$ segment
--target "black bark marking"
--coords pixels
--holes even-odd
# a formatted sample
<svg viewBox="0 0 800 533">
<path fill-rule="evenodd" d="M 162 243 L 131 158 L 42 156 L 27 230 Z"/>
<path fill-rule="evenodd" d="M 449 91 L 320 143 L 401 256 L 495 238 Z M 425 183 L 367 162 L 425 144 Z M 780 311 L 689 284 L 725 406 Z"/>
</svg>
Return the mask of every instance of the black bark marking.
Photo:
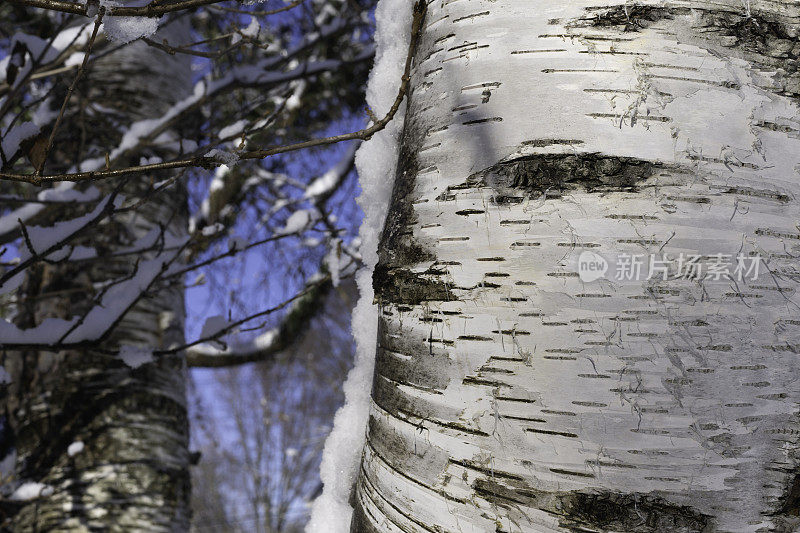
<svg viewBox="0 0 800 533">
<path fill-rule="evenodd" d="M 500 122 L 503 120 L 502 117 L 489 117 L 491 118 L 487 118 L 471 120 L 463 122 L 463 125 L 468 125 L 479 124 L 489 122 Z"/>
<path fill-rule="evenodd" d="M 672 19 L 677 14 L 690 14 L 690 8 L 671 8 L 655 6 L 631 5 L 627 4 L 609 8 L 603 7 L 586 9 L 590 14 L 579 20 L 567 25 L 567 27 L 621 27 L 626 32 L 635 32 L 648 27 L 654 23 L 664 19 Z"/>
<path fill-rule="evenodd" d="M 522 189 L 539 195 L 546 193 L 550 196 L 557 196 L 564 191 L 580 189 L 602 192 L 608 191 L 633 190 L 654 174 L 655 168 L 662 168 L 660 164 L 632 158 L 606 156 L 596 153 L 583 154 L 540 154 L 525 156 L 502 162 L 470 176 L 467 182 L 475 186 L 490 186 L 497 189 Z"/>
<path fill-rule="evenodd" d="M 425 132 L 431 129 L 431 125 L 407 120 L 404 124 L 403 138 L 415 137 L 415 143 L 402 143 L 389 211 L 386 218 L 379 248 L 380 261 L 373 280 L 377 295 L 380 282 L 387 282 L 387 272 L 398 267 L 406 268 L 423 262 L 436 260 L 435 255 L 415 239 L 413 232 L 408 229 L 415 222 L 416 216 L 413 210 L 413 201 L 417 198 L 413 195 L 417 175 L 421 168 L 418 159 Z"/>
<path fill-rule="evenodd" d="M 478 479 L 472 486 L 476 494 L 486 500 L 499 506 L 508 507 L 508 506 L 517 507 L 521 505 L 528 506 L 535 502 L 536 498 L 541 493 L 538 491 L 529 491 L 521 487 L 510 487 L 504 484 L 498 483 L 490 479 Z"/>
<path fill-rule="evenodd" d="M 373 399 L 377 406 L 398 419 L 409 422 L 408 418 L 413 417 L 421 420 L 424 424 L 431 423 L 443 425 L 439 418 L 454 419 L 458 417 L 459 411 L 441 406 L 420 397 L 411 397 L 405 392 L 400 389 L 399 384 L 377 374 L 374 379 L 372 393 Z M 380 441 L 379 437 L 374 437 L 376 442 Z"/>
<path fill-rule="evenodd" d="M 500 478 L 514 481 L 515 482 L 524 483 L 523 478 L 519 475 L 494 469 L 495 468 L 487 468 L 487 467 L 472 461 L 464 460 L 450 459 L 450 462 L 463 468 L 481 473 L 481 474 L 495 478 Z"/>
<path fill-rule="evenodd" d="M 525 431 L 532 433 L 559 436 L 570 438 L 578 438 L 579 435 L 571 432 L 567 432 L 548 430 L 532 428 L 525 428 Z"/>
<path fill-rule="evenodd" d="M 389 269 L 382 263 L 376 266 L 373 275 L 373 285 L 376 296 L 380 301 L 401 304 L 417 305 L 424 301 L 451 301 L 456 299 L 452 294 L 450 288 L 446 283 L 424 277 L 407 269 L 397 268 Z"/>
<path fill-rule="evenodd" d="M 464 16 L 459 18 L 453 19 L 453 23 L 460 22 L 460 21 L 469 20 L 477 17 L 489 15 L 491 11 L 483 11 L 485 12 L 481 12 Z"/>
<path fill-rule="evenodd" d="M 536 400 L 525 398 L 506 397 L 497 395 L 495 395 L 495 399 L 499 401 L 503 401 L 519 403 L 525 403 L 532 404 L 536 403 Z"/>
<path fill-rule="evenodd" d="M 675 505 L 660 497 L 643 494 L 627 494 L 608 492 L 573 492 L 557 494 L 558 510 L 565 515 L 560 525 L 574 531 L 580 531 L 582 527 L 589 527 L 634 533 L 683 532 L 702 532 L 710 530 L 710 517 L 688 506 Z"/>
<path fill-rule="evenodd" d="M 511 385 L 495 380 L 484 379 L 479 377 L 473 376 L 467 376 L 461 381 L 465 385 L 470 385 L 492 387 L 497 388 L 504 387 L 508 387 Z"/>
<path fill-rule="evenodd" d="M 450 379 L 450 370 L 453 364 L 446 351 L 439 346 L 432 346 L 427 339 L 400 328 L 394 322 L 379 318 L 378 335 L 380 340 L 377 352 L 376 368 L 381 374 L 397 383 L 409 385 L 430 391 L 444 391 Z M 393 354 L 402 354 L 407 358 L 398 357 Z"/>
<path fill-rule="evenodd" d="M 490 202 L 497 205 L 501 206 L 506 205 L 512 205 L 521 203 L 526 199 L 521 196 L 497 195 L 491 197 Z"/>
<path fill-rule="evenodd" d="M 565 52 L 568 50 L 563 48 L 554 48 L 552 49 L 537 49 L 517 50 L 511 51 L 511 55 L 533 54 L 536 53 L 548 53 Z"/>
<path fill-rule="evenodd" d="M 632 493 L 627 494 L 604 491 L 564 491 L 552 492 L 535 489 L 519 478 L 498 479 L 489 472 L 484 472 L 488 478 L 477 478 L 471 486 L 480 497 L 499 506 L 519 509 L 520 506 L 537 508 L 560 517 L 559 526 L 573 532 L 598 531 L 623 531 L 627 533 L 702 533 L 710 531 L 712 526 L 710 517 L 688 506 L 676 505 L 658 496 L 648 494 Z M 569 476 L 580 473 L 568 472 Z"/>
<path fill-rule="evenodd" d="M 596 476 L 591 473 L 573 471 L 557 468 L 549 468 L 550 471 L 557 474 L 572 476 L 587 478 L 593 478 Z"/>
<path fill-rule="evenodd" d="M 524 146 L 543 147 L 557 145 L 568 145 L 568 146 L 584 144 L 584 141 L 575 139 L 535 139 L 533 140 L 524 141 L 522 144 Z"/>
</svg>

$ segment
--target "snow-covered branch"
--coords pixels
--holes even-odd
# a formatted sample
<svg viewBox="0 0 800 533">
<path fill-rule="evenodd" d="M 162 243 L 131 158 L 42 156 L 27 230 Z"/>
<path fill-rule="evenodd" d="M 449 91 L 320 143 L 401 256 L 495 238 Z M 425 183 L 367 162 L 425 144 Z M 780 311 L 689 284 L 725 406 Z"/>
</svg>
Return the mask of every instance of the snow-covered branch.
<svg viewBox="0 0 800 533">
<path fill-rule="evenodd" d="M 54 351 L 83 346 L 90 346 L 105 338 L 125 315 L 161 277 L 168 273 L 170 268 L 188 242 L 187 238 L 165 233 L 164 250 L 149 259 L 143 259 L 136 264 L 132 273 L 124 278 L 112 281 L 104 288 L 84 314 L 67 319 L 53 318 L 44 319 L 35 327 L 21 328 L 4 319 L 0 319 L 0 346 L 4 349 L 37 349 Z"/>
<path fill-rule="evenodd" d="M 211 83 L 206 87 L 204 83 L 196 86 L 194 94 L 171 109 L 162 119 L 137 124 L 129 130 L 121 145 L 108 157 L 82 163 L 79 168 L 89 170 L 46 175 L 0 172 L 0 179 L 37 185 L 50 182 L 71 181 L 91 181 L 156 171 L 191 167 L 212 168 L 224 163 L 217 157 L 205 155 L 115 169 L 97 170 L 113 156 L 117 157 L 133 146 L 145 135 L 151 135 L 155 129 L 162 127 L 183 110 L 212 94 L 233 86 L 258 86 L 283 83 L 311 75 L 334 71 L 347 64 L 366 61 L 375 53 L 370 46 L 352 59 L 328 59 L 299 66 L 287 72 L 273 72 L 257 67 L 236 70 L 225 78 Z M 235 154 L 238 160 L 263 159 L 274 155 L 351 140 L 365 140 L 384 128 L 393 118 L 406 95 L 413 57 L 416 50 L 421 22 L 421 17 L 420 22 L 414 26 L 406 59 L 405 68 L 394 103 L 383 117 L 374 121 L 369 126 L 354 132 L 255 150 L 248 150 Z M 341 29 L 336 25 L 332 31 Z"/>
<path fill-rule="evenodd" d="M 266 312 L 262 312 L 233 323 L 229 323 L 223 319 L 210 324 L 205 336 L 195 344 L 186 347 L 186 358 L 190 367 L 219 367 L 239 365 L 264 360 L 281 352 L 293 343 L 305 330 L 309 322 L 322 308 L 322 303 L 332 285 L 330 275 L 310 280 L 298 294 Z M 278 311 L 288 305 L 290 309 L 278 325 L 248 340 L 233 339 L 227 342 L 227 346 L 219 347 L 219 342 L 212 342 L 224 336 L 237 326 L 249 321 Z M 218 330 L 213 331 L 215 323 Z"/>
<path fill-rule="evenodd" d="M 135 7 L 129 6 L 113 6 L 108 9 L 109 16 L 130 17 L 142 17 L 147 18 L 158 17 L 165 14 L 194 9 L 224 1 L 225 0 L 183 0 L 178 2 L 168 3 L 154 1 L 142 6 Z M 97 10 L 97 4 L 89 2 L 81 3 L 70 2 L 61 0 L 9 0 L 10 3 L 53 11 L 85 16 L 93 16 L 93 11 Z"/>
</svg>

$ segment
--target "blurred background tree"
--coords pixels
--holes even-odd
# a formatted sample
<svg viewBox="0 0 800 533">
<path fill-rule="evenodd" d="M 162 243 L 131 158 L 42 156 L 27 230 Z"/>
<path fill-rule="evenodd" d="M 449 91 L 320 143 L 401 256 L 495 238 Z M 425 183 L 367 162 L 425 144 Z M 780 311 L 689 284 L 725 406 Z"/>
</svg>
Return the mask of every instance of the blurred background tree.
<svg viewBox="0 0 800 533">
<path fill-rule="evenodd" d="M 357 297 L 355 285 L 349 281 L 329 294 L 322 309 L 312 320 L 300 339 L 276 359 L 248 366 L 193 373 L 192 406 L 193 442 L 203 457 L 193 471 L 192 507 L 195 511 L 192 524 L 193 531 L 291 532 L 300 531 L 308 517 L 307 505 L 321 489 L 318 470 L 322 447 L 336 409 L 343 401 L 341 385 L 352 363 L 353 345 L 349 330 L 350 311 Z"/>
<path fill-rule="evenodd" d="M 360 262 L 352 240 L 360 217 L 353 200 L 358 189 L 352 172 L 355 147 L 371 130 L 341 137 L 369 123 L 363 109 L 363 89 L 374 52 L 370 41 L 372 0 L 310 0 L 281 4 L 207 0 L 87 3 L 16 0 L 0 5 L 0 292 L 3 399 L 3 526 L 17 531 L 53 528 L 168 531 L 189 527 L 189 468 L 201 456 L 194 479 L 199 528 L 288 531 L 304 522 L 304 505 L 318 488 L 317 458 L 351 355 L 348 324 L 352 287 L 339 284 Z M 200 454 L 189 452 L 186 376 L 191 376 L 193 442 Z M 188 373 L 187 367 L 217 368 Z M 373 117 L 373 129 L 386 123 Z"/>
</svg>

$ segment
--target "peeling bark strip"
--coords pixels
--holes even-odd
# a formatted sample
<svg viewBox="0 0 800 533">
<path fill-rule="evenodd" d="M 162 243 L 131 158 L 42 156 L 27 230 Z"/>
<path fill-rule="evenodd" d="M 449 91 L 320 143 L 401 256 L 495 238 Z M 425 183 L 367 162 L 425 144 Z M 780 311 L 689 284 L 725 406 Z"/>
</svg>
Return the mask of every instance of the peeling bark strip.
<svg viewBox="0 0 800 533">
<path fill-rule="evenodd" d="M 189 530 L 189 439 L 185 392 L 185 362 L 182 355 L 169 356 L 132 370 L 120 358 L 86 349 L 56 352 L 4 352 L 2 364 L 12 376 L 5 407 L 17 450 L 16 479 L 41 483 L 52 489 L 39 498 L 19 503 L 11 522 L 13 532 L 56 531 L 165 532 Z M 140 41 L 97 60 L 87 78 L 78 88 L 91 101 L 136 120 L 165 112 L 173 98 L 178 99 L 187 91 L 186 81 L 191 79 L 187 56 L 159 54 L 156 62 L 151 49 Z M 105 282 L 130 276 L 135 268 L 128 256 L 82 266 L 75 264 L 43 264 L 33 269 L 22 288 L 26 296 L 17 317 L 23 326 L 32 327 L 51 317 L 64 318 L 85 313 L 93 295 Z M 165 349 L 184 344 L 184 302 L 181 284 L 144 297 L 130 309 L 99 348 L 116 351 L 121 344 Z M 162 229 L 177 236 L 185 234 L 187 221 L 186 192 L 178 185 L 166 192 L 152 197 L 138 208 L 101 223 L 80 243 L 93 245 L 102 253 L 126 248 L 151 231 Z M 56 142 L 62 155 L 73 153 L 80 128 L 92 129 L 94 138 L 110 136 L 114 144 L 119 141 L 119 129 L 110 122 L 96 123 L 76 107 L 68 108 Z M 135 180 L 122 191 L 127 197 L 140 197 L 147 187 L 147 180 Z M 184 41 L 185 25 L 180 22 L 169 25 L 169 40 Z M 69 454 L 70 444 L 79 441 L 85 444 L 79 454 Z"/>
<path fill-rule="evenodd" d="M 797 259 L 800 255 L 800 125 L 796 81 L 800 2 L 786 0 L 641 2 L 513 0 L 432 1 L 412 78 L 397 179 L 375 280 L 382 313 L 370 424 L 357 493 L 353 532 L 421 532 L 788 532 L 800 529 L 797 471 L 800 467 L 797 347 L 800 343 Z M 647 277 L 647 256 L 759 254 L 763 270 L 756 281 Z M 579 254 L 591 250 L 610 262 L 607 278 L 584 283 L 576 272 Z M 644 255 L 643 276 L 629 281 L 613 280 L 620 255 Z"/>
</svg>

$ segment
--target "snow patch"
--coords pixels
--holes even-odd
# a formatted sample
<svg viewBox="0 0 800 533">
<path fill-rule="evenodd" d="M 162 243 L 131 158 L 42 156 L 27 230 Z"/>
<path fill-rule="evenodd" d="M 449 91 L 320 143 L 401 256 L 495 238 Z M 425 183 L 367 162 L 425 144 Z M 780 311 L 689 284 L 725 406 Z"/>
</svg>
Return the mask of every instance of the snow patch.
<svg viewBox="0 0 800 533">
<path fill-rule="evenodd" d="M 251 17 L 249 24 L 246 28 L 241 30 L 242 35 L 252 38 L 257 38 L 260 31 L 260 26 L 259 22 L 256 17 L 252 16 Z"/>
<path fill-rule="evenodd" d="M 7 481 L 14 476 L 17 455 L 15 450 L 12 450 L 0 460 L 0 483 L 8 482 Z"/>
<path fill-rule="evenodd" d="M 224 164 L 228 166 L 233 166 L 239 160 L 239 156 L 233 152 L 217 149 L 216 148 L 207 152 L 206 156 Z"/>
<path fill-rule="evenodd" d="M 404 116 L 402 105 L 401 109 L 385 129 L 375 134 L 370 141 L 363 143 L 356 155 L 356 165 L 363 190 L 358 200 L 365 216 L 360 230 L 361 252 L 366 267 L 355 276 L 361 296 L 353 314 L 352 324 L 357 346 L 355 365 L 344 384 L 345 404 L 336 414 L 333 429 L 325 444 L 320 472 L 324 487 L 322 495 L 314 501 L 306 532 L 349 533 L 352 511 L 348 498 L 355 483 L 364 442 L 369 410 L 376 347 L 378 310 L 373 303 L 372 272 L 378 260 L 377 248 L 383 224 L 389 205 L 399 151 L 399 143 Z M 367 103 L 379 116 L 388 112 L 397 94 L 408 50 L 412 15 L 412 4 L 406 0 L 380 0 L 376 9 L 376 61 L 371 73 L 367 89 Z"/>
<path fill-rule="evenodd" d="M 351 167 L 353 158 L 355 153 L 360 146 L 361 142 L 356 142 L 351 145 L 345 155 L 336 165 L 315 180 L 305 189 L 304 198 L 313 198 L 327 194 L 330 194 L 337 184 L 345 178 Z"/>
<path fill-rule="evenodd" d="M 75 441 L 68 446 L 67 451 L 68 456 L 72 457 L 80 453 L 84 450 L 85 444 L 81 441 Z"/>
<path fill-rule="evenodd" d="M 21 260 L 27 260 L 34 253 L 39 255 L 62 242 L 66 242 L 91 224 L 98 218 L 107 207 L 112 198 L 110 194 L 96 206 L 91 212 L 76 218 L 56 223 L 50 226 L 27 226 L 28 241 L 20 253 Z M 52 251 L 47 257 L 50 261 L 58 261 L 66 258 L 71 253 L 68 245 Z M 116 208 L 125 200 L 120 195 L 113 199 Z"/>
<path fill-rule="evenodd" d="M 325 265 L 331 277 L 332 284 L 335 288 L 339 286 L 341 265 L 340 263 L 341 255 L 341 246 L 342 244 L 341 239 L 333 239 L 330 245 L 330 249 L 324 260 L 325 261 Z"/>
<path fill-rule="evenodd" d="M 159 19 L 139 16 L 107 16 L 103 22 L 102 29 L 107 36 L 113 41 L 123 44 L 130 42 L 143 37 L 148 37 L 152 35 L 157 31 L 159 23 Z M 122 5 L 120 3 L 112 0 L 101 0 L 99 5 L 109 8 Z"/>
<path fill-rule="evenodd" d="M 4 216 L 0 217 L 0 235 L 12 232 L 19 229 L 19 220 L 25 222 L 43 210 L 45 204 L 35 204 L 31 203 L 23 206 L 11 212 Z"/>
<path fill-rule="evenodd" d="M 69 331 L 70 328 L 77 323 L 80 317 L 75 317 L 70 320 L 66 320 L 50 317 L 52 318 L 45 318 L 38 326 L 22 330 L 12 323 L 4 319 L 0 319 L 0 336 L 6 344 L 54 344 Z"/>
<path fill-rule="evenodd" d="M 26 140 L 38 134 L 41 128 L 33 122 L 23 122 L 7 130 L 0 137 L 0 141 L 3 152 L 9 156 L 14 155 L 18 150 L 21 144 Z"/>
<path fill-rule="evenodd" d="M 121 345 L 118 356 L 128 366 L 134 369 L 151 362 L 154 360 L 152 351 L 146 348 L 130 345 Z"/>
<path fill-rule="evenodd" d="M 283 228 L 276 233 L 279 235 L 285 235 L 298 233 L 305 229 L 318 219 L 316 210 L 299 210 L 292 213 L 287 220 Z"/>
<path fill-rule="evenodd" d="M 221 139 L 227 139 L 228 137 L 232 137 L 242 132 L 244 128 L 247 124 L 247 120 L 240 120 L 223 128 L 219 132 L 218 137 Z"/>
<path fill-rule="evenodd" d="M 11 53 L 0 60 L 0 82 L 5 82 L 7 78 L 8 66 L 12 63 L 21 68 L 16 77 L 15 84 L 22 83 L 33 65 L 33 61 L 25 60 L 29 57 L 37 60 L 38 64 L 46 64 L 55 60 L 63 50 L 70 46 L 81 47 L 87 42 L 92 29 L 92 23 L 70 27 L 57 34 L 51 43 L 38 37 L 20 32 L 15 33 L 5 50 L 14 50 L 16 42 L 24 44 L 27 51 L 22 59 L 22 65 L 19 57 Z M 49 108 L 46 104 L 40 107 Z"/>
<path fill-rule="evenodd" d="M 197 102 L 204 94 L 206 85 L 202 81 L 195 84 L 193 94 L 176 103 L 160 118 L 145 119 L 132 123 L 124 133 L 119 145 L 108 155 L 109 159 L 113 161 L 125 152 L 134 148 L 145 138 L 186 109 Z M 187 140 L 177 141 L 172 138 L 170 132 L 165 132 L 153 140 L 153 144 L 164 143 L 177 149 L 181 149 L 185 152 L 195 150 L 196 142 Z M 76 167 L 82 171 L 94 171 L 104 167 L 105 163 L 105 157 L 89 158 L 81 163 Z"/>
<path fill-rule="evenodd" d="M 74 188 L 75 183 L 71 182 L 61 182 L 54 187 L 40 192 L 37 196 L 38 200 L 58 202 L 87 202 L 97 200 L 100 196 L 100 192 L 96 187 L 92 186 L 88 187 L 85 191 L 79 191 Z"/>
<path fill-rule="evenodd" d="M 92 259 L 97 257 L 97 253 L 95 249 L 90 247 L 82 246 L 79 245 L 72 248 L 72 251 L 69 257 L 69 261 L 76 261 L 83 260 Z"/>
<path fill-rule="evenodd" d="M 7 320 L 0 319 L 0 337 L 6 345 L 21 344 L 55 344 L 60 342 L 75 343 L 96 340 L 104 334 L 132 307 L 159 276 L 166 273 L 189 238 L 185 236 L 176 236 L 166 231 L 164 235 L 164 251 L 152 259 L 139 261 L 137 270 L 132 276 L 111 284 L 110 288 L 104 293 L 99 302 L 83 317 L 73 317 L 69 320 L 54 318 L 46 318 L 35 328 L 21 329 Z"/>
<path fill-rule="evenodd" d="M 21 286 L 25 279 L 26 273 L 25 271 L 21 271 L 9 279 L 4 283 L 0 287 L 0 295 L 11 293 L 17 289 Z"/>
<path fill-rule="evenodd" d="M 77 66 L 81 65 L 84 59 L 86 54 L 83 52 L 75 52 L 68 57 L 64 62 L 64 66 Z"/>
<path fill-rule="evenodd" d="M 205 227 L 201 230 L 202 235 L 206 237 L 210 237 L 217 234 L 221 232 L 225 229 L 224 225 L 220 223 L 216 223 Z"/>
<path fill-rule="evenodd" d="M 8 499 L 12 501 L 28 501 L 40 497 L 46 497 L 52 495 L 54 491 L 53 487 L 39 482 L 25 482 L 14 491 Z"/>
</svg>

